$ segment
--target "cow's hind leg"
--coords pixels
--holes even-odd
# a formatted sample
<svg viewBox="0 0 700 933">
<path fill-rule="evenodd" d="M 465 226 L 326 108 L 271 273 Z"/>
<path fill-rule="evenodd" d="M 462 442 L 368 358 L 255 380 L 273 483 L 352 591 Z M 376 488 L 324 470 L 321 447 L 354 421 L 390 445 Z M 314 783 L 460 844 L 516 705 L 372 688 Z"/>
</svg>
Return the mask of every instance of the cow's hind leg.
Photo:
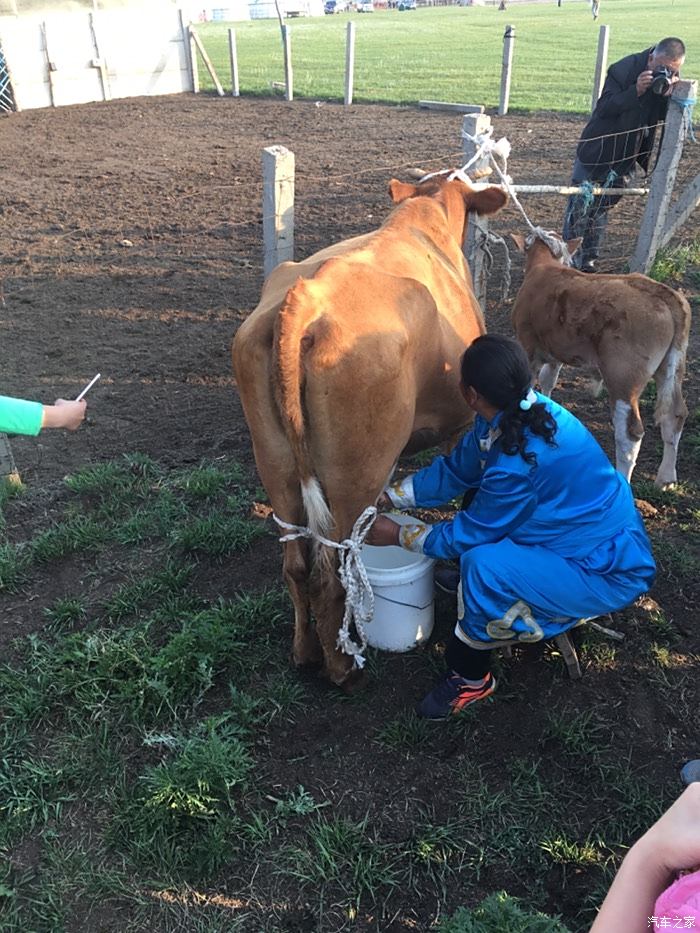
<svg viewBox="0 0 700 933">
<path fill-rule="evenodd" d="M 677 482 L 676 464 L 679 442 L 688 412 L 682 392 L 682 382 L 684 371 L 684 359 L 679 350 L 671 349 L 654 376 L 657 389 L 657 401 L 655 411 L 655 421 L 660 426 L 663 442 L 663 457 L 655 479 L 655 485 L 662 488 L 673 485 Z"/>
<path fill-rule="evenodd" d="M 321 666 L 323 659 L 320 642 L 310 616 L 309 583 L 309 552 L 310 546 L 306 540 L 295 540 L 284 544 L 283 572 L 293 601 L 295 617 L 292 656 L 295 666 Z"/>
<path fill-rule="evenodd" d="M 621 398 L 611 398 L 611 408 L 615 439 L 616 461 L 616 467 L 629 483 L 636 464 L 644 433 L 643 423 L 640 415 L 638 401 L 638 394 L 632 394 L 627 401 Z"/>
</svg>

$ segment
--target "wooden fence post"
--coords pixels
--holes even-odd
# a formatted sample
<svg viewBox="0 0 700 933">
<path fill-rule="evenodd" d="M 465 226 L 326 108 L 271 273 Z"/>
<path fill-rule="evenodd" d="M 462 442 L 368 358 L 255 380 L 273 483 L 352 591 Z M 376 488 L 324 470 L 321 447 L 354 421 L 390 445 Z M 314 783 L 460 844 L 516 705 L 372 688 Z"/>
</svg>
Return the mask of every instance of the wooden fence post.
<svg viewBox="0 0 700 933">
<path fill-rule="evenodd" d="M 345 106 L 351 105 L 353 100 L 354 68 L 355 40 L 355 23 L 351 21 L 347 22 L 346 35 L 345 90 L 344 102 Z"/>
<path fill-rule="evenodd" d="M 47 69 L 49 90 L 50 94 L 51 106 L 55 108 L 56 104 L 55 84 L 54 75 L 57 69 L 55 64 L 51 57 L 49 49 L 47 26 L 46 21 L 43 21 L 40 26 L 43 42 Z"/>
<path fill-rule="evenodd" d="M 232 97 L 239 97 L 240 95 L 236 39 L 235 30 L 229 27 L 228 33 L 232 83 Z"/>
<path fill-rule="evenodd" d="M 188 69 L 192 86 L 192 90 L 195 94 L 198 89 L 198 80 L 196 76 L 197 68 L 196 60 L 193 56 L 193 51 L 189 33 L 188 22 L 186 21 L 184 13 L 182 9 L 178 9 L 178 15 L 180 26 L 180 30 Z"/>
<path fill-rule="evenodd" d="M 606 25 L 601 25 L 599 31 L 597 55 L 592 95 L 591 110 L 595 110 L 596 105 L 601 93 L 604 84 L 607 67 L 608 50 L 609 42 L 609 27 Z"/>
<path fill-rule="evenodd" d="M 89 14 L 89 23 L 96 57 L 92 62 L 93 67 L 99 69 L 103 97 L 103 101 L 111 100 L 111 91 L 106 63 L 101 54 L 95 23 L 97 15 L 93 12 Z"/>
<path fill-rule="evenodd" d="M 266 278 L 277 265 L 284 261 L 293 260 L 294 256 L 294 182 L 295 160 L 294 153 L 279 145 L 263 149 L 263 206 L 264 274 Z"/>
<path fill-rule="evenodd" d="M 193 26 L 189 25 L 191 38 L 200 54 L 207 70 L 213 82 L 218 95 L 224 97 L 224 91 L 213 65 L 200 39 Z M 196 53 L 193 51 L 194 60 L 196 61 Z"/>
<path fill-rule="evenodd" d="M 293 75 L 291 51 L 291 28 L 287 25 L 282 25 L 282 33 L 284 53 L 285 85 L 285 98 L 288 102 L 293 100 Z"/>
<path fill-rule="evenodd" d="M 513 57 L 515 37 L 515 26 L 511 25 L 506 25 L 504 36 L 500 98 L 498 114 L 502 116 L 508 112 Z"/>
<path fill-rule="evenodd" d="M 657 251 L 665 241 L 664 234 L 667 230 L 674 184 L 682 152 L 685 135 L 685 110 L 671 99 L 668 106 L 663 139 L 651 180 L 648 200 L 642 221 L 635 252 L 630 263 L 630 271 L 647 274 L 653 263 Z M 677 97 L 681 100 L 696 98 L 698 82 L 694 80 L 682 80 L 674 85 L 672 97 Z"/>
<path fill-rule="evenodd" d="M 187 43 L 193 91 L 194 94 L 199 93 L 200 87 L 199 81 L 198 64 L 194 30 L 190 24 L 187 29 Z"/>
<path fill-rule="evenodd" d="M 488 221 L 486 217 L 480 217 L 474 212 L 470 212 L 466 239 L 463 245 L 463 251 L 472 275 L 475 296 L 484 311 L 486 304 L 486 268 L 482 244 L 488 235 Z M 491 128 L 490 116 L 483 114 L 469 114 L 464 117 L 462 127 L 463 133 L 473 137 L 486 132 Z M 463 149 L 465 164 L 476 154 L 477 145 L 463 134 Z M 477 171 L 489 167 L 489 156 L 475 164 L 469 171 Z"/>
</svg>

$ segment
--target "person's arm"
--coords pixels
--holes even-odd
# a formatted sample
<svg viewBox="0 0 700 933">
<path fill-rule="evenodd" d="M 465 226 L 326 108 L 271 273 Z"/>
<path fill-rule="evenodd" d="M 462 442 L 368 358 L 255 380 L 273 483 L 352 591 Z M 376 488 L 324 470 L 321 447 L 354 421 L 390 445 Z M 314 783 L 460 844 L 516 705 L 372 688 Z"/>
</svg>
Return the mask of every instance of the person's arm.
<svg viewBox="0 0 700 933">
<path fill-rule="evenodd" d="M 603 118 L 615 117 L 628 110 L 641 108 L 640 97 L 647 90 L 651 83 L 651 71 L 644 71 L 640 76 L 630 75 L 628 70 L 624 72 L 618 67 L 619 63 L 615 63 L 610 68 L 595 110 L 596 116 Z"/>
<path fill-rule="evenodd" d="M 81 402 L 59 399 L 52 405 L 46 406 L 39 402 L 0 396 L 0 432 L 36 436 L 44 428 L 65 428 L 76 431 L 84 419 L 86 410 L 86 403 L 83 399 Z"/>
<path fill-rule="evenodd" d="M 482 473 L 481 461 L 487 455 L 480 450 L 479 441 L 474 430 L 463 437 L 449 455 L 437 457 L 429 466 L 402 480 L 387 487 L 385 494 L 395 508 L 405 509 L 420 506 L 425 507 L 438 506 L 463 493 L 467 488 L 479 485 Z"/>
<path fill-rule="evenodd" d="M 537 497 L 529 477 L 494 469 L 485 474 L 481 485 L 468 510 L 459 510 L 454 519 L 432 525 L 418 520 L 410 524 L 399 525 L 386 516 L 378 516 L 367 539 L 368 543 L 377 546 L 394 545 L 435 558 L 449 559 L 459 556 L 471 547 L 500 540 L 524 522 L 536 509 Z"/>
<path fill-rule="evenodd" d="M 649 919 L 653 916 L 656 899 L 680 871 L 693 868 L 700 864 L 700 782 L 690 785 L 666 812 L 629 851 L 615 877 L 596 919 L 589 933 L 617 933 L 621 930 L 638 933 L 649 930 Z"/>
<path fill-rule="evenodd" d="M 459 511 L 452 520 L 438 523 L 432 526 L 429 532 L 420 542 L 420 550 L 430 557 L 448 559 L 457 557 L 470 548 L 503 539 L 530 517 L 536 508 L 538 499 L 529 476 L 492 469 L 485 474 L 480 487 L 468 509 Z"/>
<path fill-rule="evenodd" d="M 22 399 L 0 396 L 0 431 L 5 433 L 29 435 L 34 436 L 38 435 L 42 427 L 43 407 L 41 403 Z"/>
</svg>

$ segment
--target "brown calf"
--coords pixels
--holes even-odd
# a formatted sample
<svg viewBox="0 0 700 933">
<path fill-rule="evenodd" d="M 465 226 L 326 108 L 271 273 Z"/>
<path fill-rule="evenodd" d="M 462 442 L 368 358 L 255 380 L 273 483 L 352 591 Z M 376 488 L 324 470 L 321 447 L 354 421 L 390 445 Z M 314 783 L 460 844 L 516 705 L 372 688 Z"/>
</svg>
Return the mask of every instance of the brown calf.
<svg viewBox="0 0 700 933">
<path fill-rule="evenodd" d="M 661 488 L 675 483 L 678 445 L 687 413 L 682 389 L 691 315 L 689 304 L 682 294 L 641 274 L 585 274 L 567 265 L 579 241 L 566 244 L 555 234 L 548 234 L 549 245 L 533 233 L 526 238 L 512 236 L 517 247 L 526 254 L 525 276 L 511 315 L 517 337 L 527 352 L 536 375 L 538 366 L 541 391 L 551 396 L 562 364 L 597 368 L 608 391 L 615 435 L 616 467 L 629 482 L 635 466 L 644 431 L 639 409 L 639 396 L 653 377 L 657 392 L 655 422 L 660 427 L 664 445 L 663 457 L 654 482 Z"/>
</svg>

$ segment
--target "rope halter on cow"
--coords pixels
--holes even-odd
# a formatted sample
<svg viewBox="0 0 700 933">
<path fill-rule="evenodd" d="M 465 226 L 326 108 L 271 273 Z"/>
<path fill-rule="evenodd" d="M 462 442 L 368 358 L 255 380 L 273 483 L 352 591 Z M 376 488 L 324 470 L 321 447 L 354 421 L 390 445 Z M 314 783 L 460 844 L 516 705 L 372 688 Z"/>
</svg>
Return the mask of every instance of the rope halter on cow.
<svg viewBox="0 0 700 933">
<path fill-rule="evenodd" d="M 310 528 L 287 523 L 273 513 L 273 518 L 279 527 L 290 532 L 280 537 L 281 544 L 300 538 L 310 538 L 327 547 L 338 550 L 339 554 L 338 576 L 346 594 L 343 621 L 338 635 L 337 646 L 346 654 L 353 656 L 354 666 L 361 670 L 365 663 L 364 652 L 368 643 L 364 626 L 372 620 L 374 613 L 374 596 L 361 555 L 361 548 L 377 516 L 377 508 L 369 505 L 356 521 L 349 537 L 339 543 L 326 538 Z M 352 623 L 359 638 L 359 644 L 353 640 L 349 630 Z"/>
</svg>

